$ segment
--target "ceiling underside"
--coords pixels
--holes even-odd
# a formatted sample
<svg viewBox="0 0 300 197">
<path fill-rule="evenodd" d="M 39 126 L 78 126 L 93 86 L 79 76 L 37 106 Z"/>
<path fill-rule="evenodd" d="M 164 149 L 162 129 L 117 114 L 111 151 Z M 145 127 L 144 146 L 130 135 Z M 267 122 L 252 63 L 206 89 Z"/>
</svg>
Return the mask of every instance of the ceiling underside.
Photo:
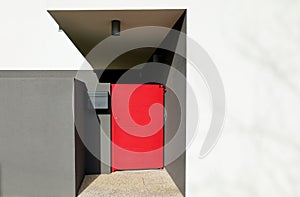
<svg viewBox="0 0 300 197">
<path fill-rule="evenodd" d="M 83 56 L 88 57 L 91 51 L 102 41 L 111 36 L 111 20 L 121 20 L 121 36 L 113 36 L 115 43 L 114 47 L 110 47 L 110 50 L 114 50 L 116 47 L 120 47 L 122 42 L 122 31 L 123 31 L 138 27 L 151 26 L 156 26 L 172 28 L 177 21 L 186 10 L 69 10 L 65 11 L 61 10 L 55 10 L 51 11 L 48 11 L 53 18 L 81 53 Z M 140 63 L 147 62 L 151 57 L 156 48 L 141 48 L 137 49 L 131 50 L 116 58 L 108 66 L 109 69 L 128 69 Z M 131 37 L 126 38 L 126 42 L 133 42 L 138 40 L 144 46 L 151 46 L 155 44 L 160 43 L 164 40 L 168 33 L 169 32 L 159 33 L 149 32 L 141 34 L 137 32 L 133 32 Z M 102 62 L 92 63 L 89 61 L 93 67 L 99 69 L 108 67 Z M 116 39 L 120 39 L 119 43 Z M 96 52 L 101 54 L 101 51 Z"/>
</svg>

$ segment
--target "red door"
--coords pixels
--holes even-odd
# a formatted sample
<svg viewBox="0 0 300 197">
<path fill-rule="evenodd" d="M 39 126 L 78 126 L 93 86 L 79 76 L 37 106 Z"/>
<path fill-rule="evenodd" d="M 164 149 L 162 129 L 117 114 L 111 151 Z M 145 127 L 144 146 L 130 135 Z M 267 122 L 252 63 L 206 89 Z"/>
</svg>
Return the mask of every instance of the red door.
<svg viewBox="0 0 300 197">
<path fill-rule="evenodd" d="M 140 169 L 163 168 L 163 131 L 164 111 L 163 107 L 164 99 L 164 90 L 161 85 L 143 84 L 112 84 L 111 87 L 112 125 L 112 173 L 116 170 L 136 169 Z"/>
</svg>

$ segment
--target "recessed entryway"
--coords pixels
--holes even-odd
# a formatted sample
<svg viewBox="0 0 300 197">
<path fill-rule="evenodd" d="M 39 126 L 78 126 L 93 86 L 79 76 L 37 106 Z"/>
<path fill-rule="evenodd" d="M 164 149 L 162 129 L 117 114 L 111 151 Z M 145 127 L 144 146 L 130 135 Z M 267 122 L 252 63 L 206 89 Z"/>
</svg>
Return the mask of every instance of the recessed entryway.
<svg viewBox="0 0 300 197">
<path fill-rule="evenodd" d="M 186 29 L 186 9 L 165 9 L 163 10 L 53 10 L 48 12 L 55 20 L 62 31 L 57 33 L 65 33 L 85 58 L 92 69 L 90 77 L 80 78 L 87 86 L 89 97 L 93 95 L 89 102 L 99 101 L 100 105 L 102 98 L 94 98 L 101 95 L 105 95 L 105 109 L 96 109 L 96 103 L 89 105 L 95 107 L 94 111 L 89 113 L 90 117 L 80 114 L 85 118 L 87 123 L 76 132 L 84 134 L 86 150 L 77 152 L 84 153 L 79 158 L 84 158 L 85 162 L 78 166 L 77 174 L 87 175 L 100 174 L 111 174 L 99 176 L 104 177 L 116 177 L 112 174 L 122 174 L 129 170 L 160 169 L 156 172 L 168 173 L 182 194 L 185 195 L 185 170 L 186 162 L 185 158 L 186 136 L 186 82 L 173 72 L 175 68 L 184 78 L 186 74 L 186 39 L 185 35 Z M 140 92 L 135 92 L 129 102 L 121 105 L 124 97 L 115 94 L 115 87 L 123 87 L 120 89 L 136 85 L 141 85 Z M 144 136 L 137 136 L 150 132 L 145 126 L 153 120 L 160 123 L 161 128 L 156 129 L 156 133 Z M 128 114 L 120 114 L 115 117 L 115 112 L 127 111 L 129 106 L 130 116 L 140 125 L 136 127 L 128 121 L 121 122 Z M 161 108 L 155 116 L 150 116 L 151 108 L 157 104 L 161 104 Z M 118 21 L 118 35 L 114 35 L 112 27 L 112 21 Z M 114 144 L 125 149 L 125 153 L 118 150 Z M 76 183 L 80 184 L 83 176 L 78 176 Z M 136 130 L 132 136 L 131 130 Z"/>
</svg>

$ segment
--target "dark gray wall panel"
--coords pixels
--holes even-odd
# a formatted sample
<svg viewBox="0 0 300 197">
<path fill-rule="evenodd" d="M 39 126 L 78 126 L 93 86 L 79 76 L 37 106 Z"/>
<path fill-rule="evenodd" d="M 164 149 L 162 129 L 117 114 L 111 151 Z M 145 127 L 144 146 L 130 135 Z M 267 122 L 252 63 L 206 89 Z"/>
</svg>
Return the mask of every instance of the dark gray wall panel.
<svg viewBox="0 0 300 197">
<path fill-rule="evenodd" d="M 84 178 L 85 172 L 85 147 L 78 133 L 76 127 L 75 129 L 75 164 L 76 182 L 76 191 L 78 192 L 80 188 L 82 182 Z"/>
<path fill-rule="evenodd" d="M 182 80 L 182 78 L 177 73 L 182 73 L 182 76 L 186 76 L 186 62 L 185 58 L 175 54 L 171 66 L 179 72 L 175 73 L 171 70 L 168 77 L 168 83 L 170 87 L 174 87 L 173 91 L 167 88 L 165 96 L 165 104 L 167 115 L 165 126 L 165 143 L 171 143 L 165 147 L 165 166 L 167 171 L 170 175 L 175 183 L 181 191 L 184 196 L 185 194 L 186 170 L 186 154 L 185 150 L 186 146 L 186 80 Z M 180 49 L 186 53 L 186 37 L 180 37 L 177 43 L 176 51 Z M 181 32 L 186 32 L 186 20 L 185 17 L 182 25 Z M 170 163 L 168 162 L 173 161 Z"/>
<path fill-rule="evenodd" d="M 101 124 L 101 161 L 102 159 L 101 166 L 101 174 L 106 174 L 111 173 L 111 131 L 111 115 L 109 114 L 100 114 L 99 116 L 98 114 Z"/>
<path fill-rule="evenodd" d="M 76 190 L 78 191 L 84 178 L 85 172 L 85 152 L 86 150 L 81 138 L 81 136 L 84 136 L 84 129 L 79 129 L 78 131 L 77 127 L 81 128 L 82 124 L 84 127 L 84 114 L 82 114 L 86 105 L 86 101 L 85 97 L 86 89 L 84 83 L 81 82 L 75 79 L 74 84 L 74 90 L 75 95 L 74 99 L 75 123 L 75 157 L 76 163 L 75 161 L 76 175 Z"/>
<path fill-rule="evenodd" d="M 100 136 L 101 141 L 100 145 L 102 146 L 100 147 L 101 153 L 101 174 L 106 174 L 111 173 L 111 116 L 109 111 L 108 110 L 109 113 L 99 113 L 98 115 L 98 119 L 99 117 L 101 127 L 99 128 L 101 129 L 100 133 L 101 137 Z M 110 96 L 110 83 L 99 83 L 97 87 L 97 91 L 107 91 Z M 110 101 L 109 104 L 110 106 Z"/>
<path fill-rule="evenodd" d="M 77 80 L 75 80 L 75 88 L 76 86 L 75 93 L 75 110 L 76 114 L 75 119 L 75 126 L 81 140 L 85 146 L 85 174 L 100 174 L 100 165 L 101 167 L 100 160 L 100 123 L 98 117 L 92 103 L 89 98 L 86 86 L 84 83 Z"/>
</svg>

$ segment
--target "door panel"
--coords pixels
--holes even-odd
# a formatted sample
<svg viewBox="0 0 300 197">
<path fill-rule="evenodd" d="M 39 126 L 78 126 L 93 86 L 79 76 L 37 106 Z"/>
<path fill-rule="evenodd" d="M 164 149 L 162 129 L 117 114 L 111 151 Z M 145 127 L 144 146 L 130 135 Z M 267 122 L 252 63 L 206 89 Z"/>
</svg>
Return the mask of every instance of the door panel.
<svg viewBox="0 0 300 197">
<path fill-rule="evenodd" d="M 112 171 L 130 169 L 140 169 L 163 168 L 163 116 L 164 90 L 161 85 L 143 84 L 112 84 L 111 88 L 112 121 Z"/>
</svg>

